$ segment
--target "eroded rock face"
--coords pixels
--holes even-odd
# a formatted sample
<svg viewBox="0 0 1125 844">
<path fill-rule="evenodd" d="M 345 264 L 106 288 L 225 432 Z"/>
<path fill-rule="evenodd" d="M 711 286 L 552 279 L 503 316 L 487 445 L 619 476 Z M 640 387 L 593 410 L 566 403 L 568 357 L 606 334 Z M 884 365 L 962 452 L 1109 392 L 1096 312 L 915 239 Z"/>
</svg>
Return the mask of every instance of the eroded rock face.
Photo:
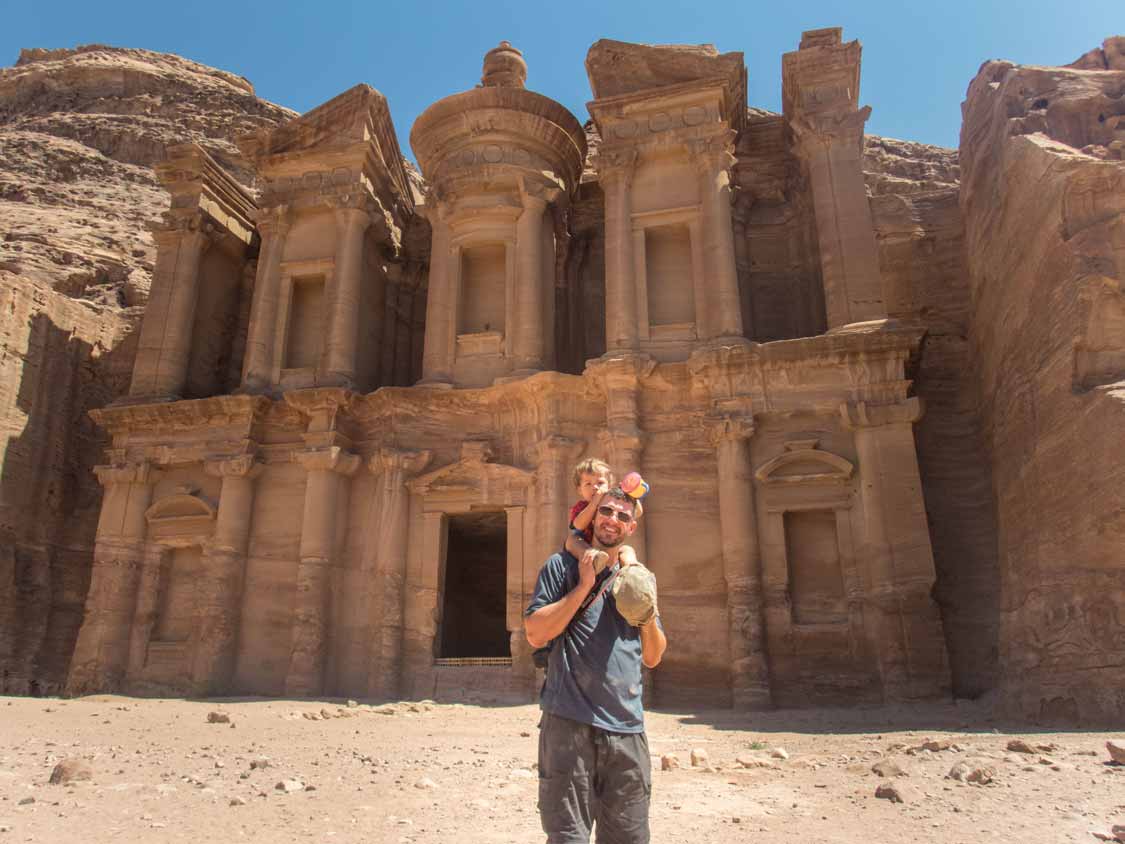
<svg viewBox="0 0 1125 844">
<path fill-rule="evenodd" d="M 1119 446 L 1125 423 L 1125 308 L 1125 165 L 1119 160 L 1125 129 L 1125 73 L 1114 58 L 1100 69 L 1022 67 L 999 61 L 987 62 L 970 85 L 963 110 L 960 157 L 963 176 L 960 195 L 970 287 L 970 343 L 979 379 L 981 423 L 992 459 L 998 530 L 1000 586 L 999 688 L 1004 706 L 1014 714 L 1068 719 L 1119 718 L 1125 703 L 1119 668 L 1125 655 L 1125 588 L 1120 569 L 1125 519 L 1125 470 Z M 1102 53 L 1113 56 L 1117 38 Z"/>
<path fill-rule="evenodd" d="M 101 461 L 105 440 L 87 414 L 122 395 L 128 387 L 136 342 L 131 338 L 147 299 L 156 249 L 148 228 L 167 207 L 167 197 L 149 166 L 162 160 L 166 146 L 195 139 L 243 179 L 250 176 L 230 137 L 292 117 L 292 112 L 257 99 L 246 80 L 172 55 L 94 45 L 73 50 L 24 50 L 15 67 L 0 69 L 0 304 L 0 416 L 4 428 L 0 486 L 0 692 L 54 693 L 64 678 L 82 615 L 101 493 L 91 467 Z"/>
<path fill-rule="evenodd" d="M 927 331 L 916 366 L 915 389 L 926 403 L 927 413 L 914 429 L 937 572 L 936 598 L 941 607 L 955 695 L 973 698 L 992 687 L 995 680 L 998 629 L 999 589 L 990 457 L 981 429 L 969 336 L 970 308 L 962 222 L 958 199 L 960 169 L 957 151 L 905 141 L 867 135 L 864 148 L 864 167 L 879 250 L 879 263 L 890 316 L 924 326 Z"/>
</svg>

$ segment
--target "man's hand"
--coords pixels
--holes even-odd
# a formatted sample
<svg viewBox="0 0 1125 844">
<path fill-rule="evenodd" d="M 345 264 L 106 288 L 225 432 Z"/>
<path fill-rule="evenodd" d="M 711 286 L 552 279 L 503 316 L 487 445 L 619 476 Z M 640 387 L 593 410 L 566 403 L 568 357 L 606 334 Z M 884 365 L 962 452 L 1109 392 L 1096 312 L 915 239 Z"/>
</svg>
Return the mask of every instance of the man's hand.
<svg viewBox="0 0 1125 844">
<path fill-rule="evenodd" d="M 593 587 L 596 579 L 595 560 L 599 552 L 593 548 L 589 548 L 583 555 L 579 562 L 578 570 L 579 576 L 579 587 L 584 595 L 590 591 Z"/>
</svg>

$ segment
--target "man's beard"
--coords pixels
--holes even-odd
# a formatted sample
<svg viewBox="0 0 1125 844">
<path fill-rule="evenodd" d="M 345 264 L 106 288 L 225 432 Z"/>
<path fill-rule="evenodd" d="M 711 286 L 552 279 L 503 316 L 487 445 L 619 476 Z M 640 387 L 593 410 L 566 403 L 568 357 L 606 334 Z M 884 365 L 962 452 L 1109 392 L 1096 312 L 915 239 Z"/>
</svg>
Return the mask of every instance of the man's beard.
<svg viewBox="0 0 1125 844">
<path fill-rule="evenodd" d="M 605 541 L 595 530 L 594 538 L 603 550 L 611 550 L 622 544 L 626 540 L 626 535 L 623 531 L 615 540 L 609 542 Z"/>
</svg>

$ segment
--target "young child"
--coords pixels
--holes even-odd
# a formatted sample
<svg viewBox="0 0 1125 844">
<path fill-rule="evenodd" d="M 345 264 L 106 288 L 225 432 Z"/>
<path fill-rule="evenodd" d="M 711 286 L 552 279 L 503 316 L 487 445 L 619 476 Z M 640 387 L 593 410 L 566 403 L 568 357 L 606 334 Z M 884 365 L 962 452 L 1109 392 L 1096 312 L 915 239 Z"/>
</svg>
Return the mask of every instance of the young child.
<svg viewBox="0 0 1125 844">
<path fill-rule="evenodd" d="M 614 476 L 608 464 L 596 458 L 585 458 L 576 465 L 572 479 L 580 499 L 571 507 L 569 526 L 571 530 L 566 541 L 566 550 L 580 561 L 587 554 L 594 554 L 593 562 L 596 574 L 601 572 L 608 559 L 607 553 L 592 548 L 593 530 L 593 520 L 603 496 L 614 482 Z M 636 564 L 636 554 L 630 546 L 622 546 L 618 556 L 623 565 Z M 638 500 L 635 514 L 638 519 L 641 514 L 641 506 Z"/>
</svg>

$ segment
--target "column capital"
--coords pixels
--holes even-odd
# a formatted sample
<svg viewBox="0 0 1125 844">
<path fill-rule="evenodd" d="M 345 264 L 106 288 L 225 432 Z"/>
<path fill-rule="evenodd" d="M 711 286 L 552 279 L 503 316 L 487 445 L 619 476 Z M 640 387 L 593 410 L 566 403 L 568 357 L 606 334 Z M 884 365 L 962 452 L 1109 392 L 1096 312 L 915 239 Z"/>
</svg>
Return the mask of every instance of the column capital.
<svg viewBox="0 0 1125 844">
<path fill-rule="evenodd" d="M 843 111 L 831 111 L 796 115 L 789 122 L 799 146 L 810 142 L 818 142 L 825 145 L 856 142 L 862 139 L 866 122 L 871 112 L 870 105 L 858 109 Z"/>
<path fill-rule="evenodd" d="M 332 446 L 325 448 L 312 449 L 294 452 L 293 457 L 295 461 L 308 471 L 331 471 L 346 476 L 354 474 L 359 467 L 361 459 L 358 455 L 349 452 L 338 446 Z"/>
<path fill-rule="evenodd" d="M 519 181 L 519 189 L 521 201 L 525 212 L 542 213 L 546 210 L 547 205 L 554 201 L 559 195 L 560 189 L 556 187 L 548 187 L 521 177 Z"/>
<path fill-rule="evenodd" d="M 921 397 L 911 397 L 899 403 L 884 405 L 873 405 L 863 401 L 842 403 L 840 407 L 840 412 L 845 428 L 854 431 L 889 425 L 904 424 L 913 424 L 923 417 L 924 407 Z"/>
<path fill-rule="evenodd" d="M 639 156 L 638 152 L 635 148 L 629 147 L 614 149 L 606 149 L 602 147 L 593 158 L 592 163 L 598 174 L 599 180 L 604 183 L 612 180 L 623 179 L 627 183 L 631 182 Z"/>
<path fill-rule="evenodd" d="M 216 477 L 224 478 L 228 477 L 254 479 L 262 472 L 264 466 L 253 453 L 249 453 L 232 457 L 218 457 L 209 459 L 204 462 L 204 467 L 207 474 Z"/>
<path fill-rule="evenodd" d="M 266 208 L 262 208 L 257 211 L 255 217 L 256 226 L 263 237 L 274 235 L 284 236 L 291 227 L 293 220 L 292 208 L 287 203 Z"/>
<path fill-rule="evenodd" d="M 729 441 L 749 440 L 755 434 L 755 423 L 752 415 L 725 415 L 709 418 L 707 432 L 712 445 L 718 447 L 722 442 Z"/>
<path fill-rule="evenodd" d="M 411 477 L 422 471 L 428 464 L 432 455 L 429 450 L 413 450 L 385 447 L 380 449 L 369 458 L 367 465 L 370 472 L 376 476 L 384 474 L 401 473 L 404 479 Z"/>
<path fill-rule="evenodd" d="M 685 144 L 692 162 L 698 172 L 709 173 L 719 170 L 728 170 L 735 164 L 734 145 L 735 132 L 731 129 L 719 134 L 704 137 L 687 139 Z"/>
<path fill-rule="evenodd" d="M 371 218 L 366 207 L 357 204 L 345 198 L 336 201 L 330 205 L 338 227 L 344 231 L 357 229 L 361 232 L 365 231 L 371 223 Z"/>
<path fill-rule="evenodd" d="M 95 466 L 93 470 L 102 486 L 108 486 L 112 484 L 127 483 L 153 484 L 158 480 L 159 471 L 147 460 L 119 463 Z"/>
</svg>

